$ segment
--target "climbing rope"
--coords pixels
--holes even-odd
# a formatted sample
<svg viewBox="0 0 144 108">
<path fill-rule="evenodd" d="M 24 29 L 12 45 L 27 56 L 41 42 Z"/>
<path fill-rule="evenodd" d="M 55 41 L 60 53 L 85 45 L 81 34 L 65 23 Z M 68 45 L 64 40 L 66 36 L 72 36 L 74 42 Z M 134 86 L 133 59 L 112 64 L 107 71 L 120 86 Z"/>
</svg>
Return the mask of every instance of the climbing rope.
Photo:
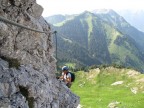
<svg viewBox="0 0 144 108">
<path fill-rule="evenodd" d="M 46 32 L 34 29 L 28 27 L 23 25 L 9 20 L 5 18 L 0 16 L 0 21 L 2 21 L 9 24 L 23 28 L 29 30 L 41 33 L 46 33 Z"/>
</svg>

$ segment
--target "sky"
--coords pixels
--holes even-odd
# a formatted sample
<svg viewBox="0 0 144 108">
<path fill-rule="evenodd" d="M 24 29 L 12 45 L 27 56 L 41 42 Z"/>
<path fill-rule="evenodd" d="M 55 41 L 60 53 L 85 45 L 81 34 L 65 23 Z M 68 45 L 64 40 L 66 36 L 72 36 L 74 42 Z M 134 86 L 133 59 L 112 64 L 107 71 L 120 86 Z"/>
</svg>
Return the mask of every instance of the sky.
<svg viewBox="0 0 144 108">
<path fill-rule="evenodd" d="M 96 9 L 112 9 L 116 10 L 125 9 L 131 9 L 136 10 L 143 9 L 144 11 L 144 0 L 36 0 L 38 4 L 40 4 L 44 9 L 43 14 L 41 14 L 45 17 L 46 17 L 58 14 L 64 14 L 62 15 L 71 14 L 77 14 L 87 10 L 88 11 L 92 11 Z"/>
</svg>

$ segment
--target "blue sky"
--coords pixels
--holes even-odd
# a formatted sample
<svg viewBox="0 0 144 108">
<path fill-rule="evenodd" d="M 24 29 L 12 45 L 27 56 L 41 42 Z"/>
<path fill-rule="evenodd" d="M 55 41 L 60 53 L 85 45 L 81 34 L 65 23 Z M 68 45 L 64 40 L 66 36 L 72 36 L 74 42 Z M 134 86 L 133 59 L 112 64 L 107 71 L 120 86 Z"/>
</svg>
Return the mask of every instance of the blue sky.
<svg viewBox="0 0 144 108">
<path fill-rule="evenodd" d="M 142 9 L 144 10 L 144 5 L 143 7 L 144 1 L 144 0 L 37 0 L 37 3 L 41 5 L 44 9 L 43 16 L 45 17 L 57 14 L 64 14 L 62 15 L 69 14 L 77 14 L 82 12 L 86 10 L 91 11 L 97 9 L 112 9 L 116 10 L 125 9 L 131 9 L 135 10 Z"/>
</svg>

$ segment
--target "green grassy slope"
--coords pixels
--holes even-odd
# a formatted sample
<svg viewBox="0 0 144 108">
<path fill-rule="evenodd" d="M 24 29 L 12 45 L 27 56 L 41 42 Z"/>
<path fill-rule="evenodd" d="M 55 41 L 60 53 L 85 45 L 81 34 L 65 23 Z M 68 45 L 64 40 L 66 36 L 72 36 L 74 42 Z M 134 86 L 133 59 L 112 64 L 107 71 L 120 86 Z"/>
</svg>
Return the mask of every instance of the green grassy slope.
<svg viewBox="0 0 144 108">
<path fill-rule="evenodd" d="M 141 54 L 132 38 L 131 38 L 117 30 L 118 29 L 114 28 L 107 24 L 105 24 L 103 25 L 105 30 L 108 46 L 109 51 L 111 56 L 111 58 L 113 62 L 118 64 L 122 64 L 126 66 L 133 66 L 135 68 L 142 69 L 144 68 L 143 64 L 143 60 L 141 59 L 139 58 L 141 58 Z"/>
<path fill-rule="evenodd" d="M 101 69 L 94 69 L 89 71 L 91 72 L 84 72 L 80 71 L 76 73 L 76 79 L 71 88 L 71 90 L 79 96 L 80 96 L 80 103 L 82 106 L 82 108 L 108 108 L 108 105 L 113 102 L 118 102 L 118 104 L 114 106 L 116 106 L 119 108 L 143 108 L 144 104 L 144 84 L 143 86 L 144 79 L 144 75 L 137 72 L 133 70 L 127 69 L 119 69 L 111 67 L 107 67 L 109 68 Z M 123 83 L 119 85 L 110 85 L 118 81 L 123 81 Z M 130 90 L 136 90 L 137 93 L 135 94 Z"/>
</svg>

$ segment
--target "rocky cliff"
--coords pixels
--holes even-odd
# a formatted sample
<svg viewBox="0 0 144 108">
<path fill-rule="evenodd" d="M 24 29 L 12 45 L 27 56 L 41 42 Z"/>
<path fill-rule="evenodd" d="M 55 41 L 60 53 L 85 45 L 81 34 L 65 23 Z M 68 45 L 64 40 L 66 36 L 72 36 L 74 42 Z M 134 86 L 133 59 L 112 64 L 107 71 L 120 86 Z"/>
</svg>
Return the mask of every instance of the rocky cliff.
<svg viewBox="0 0 144 108">
<path fill-rule="evenodd" d="M 53 56 L 53 50 L 52 43 L 50 26 L 46 22 L 41 16 L 43 9 L 40 5 L 36 4 L 36 0 L 0 0 L 0 16 L 10 20 L 26 26 L 32 28 L 46 32 L 47 33 L 40 33 L 28 30 L 8 24 L 0 21 L 0 107 L 3 108 L 76 108 L 79 102 L 79 98 L 75 95 L 61 82 L 56 79 L 55 73 L 56 69 L 55 63 L 55 59 Z"/>
</svg>

